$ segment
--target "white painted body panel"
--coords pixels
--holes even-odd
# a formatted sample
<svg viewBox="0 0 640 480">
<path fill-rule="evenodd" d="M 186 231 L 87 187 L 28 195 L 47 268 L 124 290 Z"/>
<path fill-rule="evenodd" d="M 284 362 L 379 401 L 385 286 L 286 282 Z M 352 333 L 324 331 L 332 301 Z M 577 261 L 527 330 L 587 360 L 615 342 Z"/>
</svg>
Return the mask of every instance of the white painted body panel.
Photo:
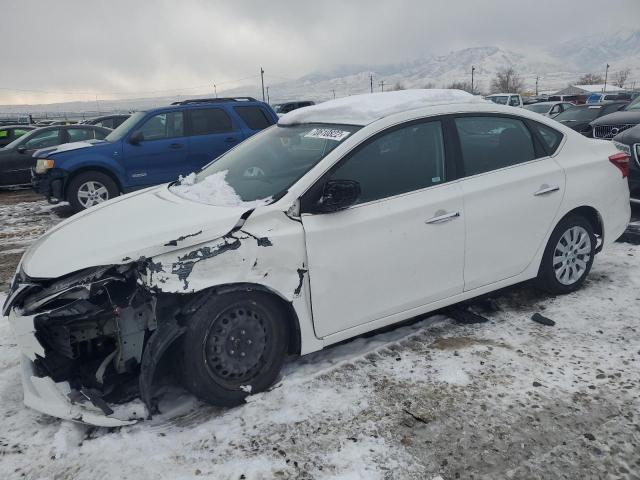
<svg viewBox="0 0 640 480">
<path fill-rule="evenodd" d="M 54 278 L 86 268 L 95 266 L 128 263 L 143 256 L 148 258 L 176 248 L 168 242 L 187 236 L 176 243 L 181 247 L 201 243 L 204 238 L 217 238 L 229 231 L 247 209 L 242 207 L 217 207 L 183 199 L 171 193 L 165 184 L 110 200 L 73 216 L 51 229 L 29 248 L 22 261 L 22 267 L 30 278 Z"/>
<path fill-rule="evenodd" d="M 444 223 L 426 224 L 426 220 L 448 212 L 461 214 L 463 205 L 460 186 L 455 182 L 356 206 L 335 214 L 303 215 L 309 266 L 315 329 L 318 336 L 322 337 L 331 334 L 461 293 L 463 286 L 464 248 L 464 220 L 459 216 Z"/>
<path fill-rule="evenodd" d="M 564 193 L 565 181 L 563 169 L 551 158 L 543 158 L 537 160 L 485 173 L 464 179 L 460 182 L 464 197 L 464 216 L 466 224 L 465 281 L 465 290 L 470 290 L 520 274 L 529 264 L 551 230 Z M 537 196 L 533 194 L 546 187 L 559 187 L 559 191 Z"/>
</svg>

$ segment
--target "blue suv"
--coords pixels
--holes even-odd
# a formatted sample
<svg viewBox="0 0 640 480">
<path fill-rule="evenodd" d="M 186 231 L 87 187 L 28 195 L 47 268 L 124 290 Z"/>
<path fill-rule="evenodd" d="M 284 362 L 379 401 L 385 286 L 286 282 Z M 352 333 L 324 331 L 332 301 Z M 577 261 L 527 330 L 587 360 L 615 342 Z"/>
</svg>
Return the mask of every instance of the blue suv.
<svg viewBox="0 0 640 480">
<path fill-rule="evenodd" d="M 175 102 L 169 106 L 135 113 L 103 139 L 80 142 L 35 151 L 36 166 L 33 172 L 33 186 L 36 191 L 45 195 L 52 204 L 66 199 L 75 211 L 80 211 L 118 195 L 142 188 L 175 180 L 180 176 L 196 171 L 258 131 L 277 123 L 278 117 L 268 104 L 250 97 L 203 99 Z"/>
</svg>

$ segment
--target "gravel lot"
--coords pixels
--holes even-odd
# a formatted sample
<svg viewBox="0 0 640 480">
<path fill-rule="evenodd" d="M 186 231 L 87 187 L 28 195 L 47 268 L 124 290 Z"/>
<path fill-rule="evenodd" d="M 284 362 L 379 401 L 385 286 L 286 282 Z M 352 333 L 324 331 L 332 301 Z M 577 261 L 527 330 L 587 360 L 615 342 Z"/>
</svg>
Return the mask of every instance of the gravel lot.
<svg viewBox="0 0 640 480">
<path fill-rule="evenodd" d="M 275 478 L 406 479 L 555 479 L 640 478 L 640 273 L 640 246 L 619 242 L 596 258 L 592 273 L 582 291 L 563 297 L 546 297 L 523 284 L 500 292 L 489 302 L 476 302 L 472 308 L 489 318 L 489 322 L 465 326 L 440 313 L 385 332 L 348 342 L 287 363 L 281 380 L 271 391 L 249 397 L 247 405 L 226 411 L 204 405 L 179 390 L 167 391 L 159 417 L 120 429 L 100 429 L 59 421 L 23 407 L 17 353 L 6 319 L 0 319 L 0 478 L 44 479 L 268 479 Z M 4 292 L 22 251 L 43 232 L 69 214 L 65 206 L 52 207 L 28 192 L 0 193 L 0 292 Z M 552 328 L 529 320 L 537 311 L 557 322 Z"/>
</svg>

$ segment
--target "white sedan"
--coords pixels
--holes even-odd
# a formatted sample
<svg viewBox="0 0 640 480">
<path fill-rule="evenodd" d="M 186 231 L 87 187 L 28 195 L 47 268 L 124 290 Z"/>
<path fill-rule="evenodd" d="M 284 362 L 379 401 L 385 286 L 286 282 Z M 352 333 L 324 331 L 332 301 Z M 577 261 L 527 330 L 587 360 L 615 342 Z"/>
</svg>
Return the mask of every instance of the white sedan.
<svg viewBox="0 0 640 480">
<path fill-rule="evenodd" d="M 224 407 L 241 403 L 249 394 L 265 390 L 276 380 L 285 357 L 317 351 L 328 345 L 523 281 L 533 280 L 540 289 L 556 294 L 570 293 L 583 285 L 598 251 L 622 234 L 629 220 L 628 155 L 618 152 L 610 142 L 596 142 L 536 113 L 489 103 L 457 90 L 409 90 L 348 97 L 297 110 L 281 118 L 278 125 L 255 135 L 194 174 L 175 182 L 119 197 L 75 215 L 45 234 L 23 257 L 4 310 L 15 330 L 22 360 L 25 404 L 52 415 L 108 427 L 132 421 L 113 405 L 130 398 L 132 384 L 152 413 L 157 379 L 170 373 L 201 399 Z"/>
</svg>

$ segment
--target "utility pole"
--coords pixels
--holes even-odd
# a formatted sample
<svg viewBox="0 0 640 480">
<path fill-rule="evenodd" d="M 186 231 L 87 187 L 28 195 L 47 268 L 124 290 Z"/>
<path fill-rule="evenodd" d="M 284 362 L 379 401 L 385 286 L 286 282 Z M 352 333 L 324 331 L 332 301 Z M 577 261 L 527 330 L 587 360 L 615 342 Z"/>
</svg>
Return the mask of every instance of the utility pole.
<svg viewBox="0 0 640 480">
<path fill-rule="evenodd" d="M 474 91 L 474 72 L 476 68 L 472 64 L 471 73 L 471 92 L 473 95 Z"/>
<path fill-rule="evenodd" d="M 606 89 L 608 76 L 608 71 L 610 67 L 610 66 L 607 62 L 606 66 L 605 75 L 605 79 L 604 84 L 603 93 L 606 93 Z"/>
<path fill-rule="evenodd" d="M 334 100 L 336 98 L 335 93 L 335 89 L 332 89 L 333 97 Z"/>
<path fill-rule="evenodd" d="M 384 80 L 382 80 L 379 84 L 381 87 L 381 91 L 384 92 Z"/>
<path fill-rule="evenodd" d="M 373 93 L 373 76 L 371 72 L 370 75 L 370 93 Z"/>
<path fill-rule="evenodd" d="M 536 82 L 535 93 L 536 97 L 538 96 L 538 92 L 539 92 L 538 88 L 539 82 L 539 76 L 536 76 Z"/>
<path fill-rule="evenodd" d="M 218 98 L 217 93 L 217 88 L 215 83 L 213 83 L 214 89 L 215 98 Z"/>
<path fill-rule="evenodd" d="M 265 100 L 265 95 L 264 76 L 264 71 L 262 67 L 260 69 L 262 88 L 262 97 L 263 103 Z"/>
<path fill-rule="evenodd" d="M 269 90 L 269 86 L 266 87 L 267 103 L 270 103 Z"/>
</svg>

